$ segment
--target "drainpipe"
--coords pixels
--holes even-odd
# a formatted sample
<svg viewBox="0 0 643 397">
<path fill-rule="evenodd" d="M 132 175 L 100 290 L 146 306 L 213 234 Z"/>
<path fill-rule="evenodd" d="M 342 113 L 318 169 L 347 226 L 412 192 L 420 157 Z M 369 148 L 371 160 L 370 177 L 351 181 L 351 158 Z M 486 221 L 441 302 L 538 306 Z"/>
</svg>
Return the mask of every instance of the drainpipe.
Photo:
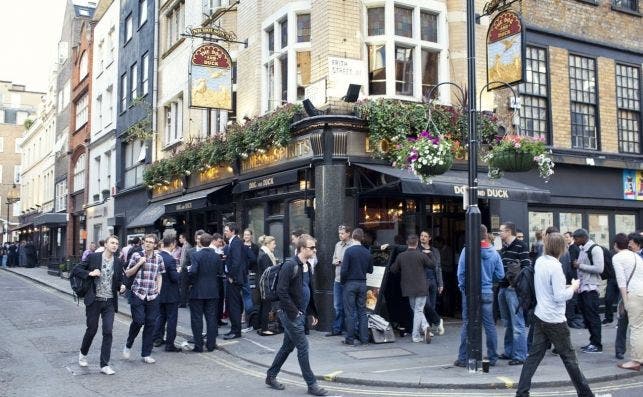
<svg viewBox="0 0 643 397">
<path fill-rule="evenodd" d="M 151 147 L 146 150 L 149 155 L 149 162 L 151 163 L 154 159 L 156 148 L 158 135 L 157 126 L 157 112 L 158 82 L 158 72 L 159 50 L 159 23 L 160 13 L 159 15 L 160 0 L 155 0 L 154 3 L 155 10 L 154 11 L 155 18 L 154 25 L 154 36 L 153 40 L 154 44 L 153 69 L 152 77 L 153 81 L 152 94 L 152 132 L 153 130 Z"/>
</svg>

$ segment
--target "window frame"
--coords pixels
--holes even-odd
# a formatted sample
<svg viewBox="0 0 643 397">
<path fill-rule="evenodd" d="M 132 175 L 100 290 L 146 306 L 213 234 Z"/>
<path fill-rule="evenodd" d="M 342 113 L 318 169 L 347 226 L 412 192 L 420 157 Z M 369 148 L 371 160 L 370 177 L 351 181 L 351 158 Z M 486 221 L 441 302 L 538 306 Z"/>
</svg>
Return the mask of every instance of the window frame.
<svg viewBox="0 0 643 397">
<path fill-rule="evenodd" d="M 139 20 L 138 26 L 139 28 L 143 26 L 147 21 L 148 17 L 147 16 L 147 0 L 139 0 L 138 4 Z"/>
<path fill-rule="evenodd" d="M 147 145 L 136 140 L 128 143 L 123 143 L 123 185 L 125 189 L 133 188 L 143 183 L 143 172 L 146 166 L 146 162 L 139 162 L 138 159 L 142 150 L 147 150 Z M 133 183 L 128 183 L 128 176 L 133 174 Z"/>
<path fill-rule="evenodd" d="M 615 62 L 615 90 L 617 130 L 618 149 L 619 153 L 632 154 L 639 154 L 643 153 L 642 117 L 641 106 L 641 99 L 639 95 L 638 101 L 629 97 L 624 97 L 618 94 L 625 90 L 633 90 L 634 93 L 641 93 L 641 67 L 637 65 L 629 64 L 621 62 Z M 625 113 L 635 116 L 626 120 L 638 123 L 638 133 L 633 135 L 636 140 L 632 141 L 625 141 L 630 145 L 636 146 L 634 151 L 627 150 L 623 150 L 622 117 Z M 627 79 L 634 79 L 634 77 L 623 76 L 619 77 L 619 68 L 627 68 L 637 72 L 638 87 L 631 87 L 619 85 L 619 80 L 624 78 Z M 635 106 L 624 106 L 620 103 L 624 100 L 636 102 Z M 633 133 L 633 130 L 628 131 Z M 638 109 L 635 108 L 637 105 Z"/>
<path fill-rule="evenodd" d="M 132 106 L 134 102 L 138 97 L 139 88 L 138 85 L 138 65 L 135 61 L 130 67 L 130 72 L 129 76 L 130 80 L 129 83 L 130 89 L 128 94 L 130 102 L 130 106 Z"/>
<path fill-rule="evenodd" d="M 88 58 L 87 51 L 83 51 L 79 59 L 79 82 L 84 80 L 88 75 Z"/>
<path fill-rule="evenodd" d="M 128 91 L 127 87 L 128 81 L 128 77 L 127 73 L 123 73 L 120 78 L 119 85 L 120 99 L 119 97 L 120 113 L 126 112 L 127 108 Z"/>
<path fill-rule="evenodd" d="M 149 52 L 146 52 L 141 59 L 142 70 L 141 71 L 141 93 L 140 97 L 146 96 L 149 92 Z"/>
<path fill-rule="evenodd" d="M 533 98 L 537 100 L 544 100 L 545 104 L 544 109 L 546 118 L 544 131 L 539 135 L 548 143 L 552 143 L 551 112 L 551 99 L 550 62 L 548 48 L 536 45 L 527 44 L 525 51 L 525 60 L 526 64 L 535 59 L 537 67 L 543 62 L 545 68 L 544 77 L 545 92 L 542 95 L 540 88 L 537 94 L 533 89 L 527 90 L 527 84 L 542 86 L 542 83 L 527 82 L 527 67 L 525 67 L 525 79 L 518 87 L 518 92 L 521 98 L 520 119 L 520 131 L 533 137 L 535 134 L 523 127 L 527 119 L 535 119 L 533 118 L 527 118 L 525 112 L 525 104 L 527 98 Z M 542 51 L 544 54 L 544 59 L 543 61 L 538 58 L 527 58 L 531 51 Z M 534 106 L 529 106 L 533 108 Z"/>
<path fill-rule="evenodd" d="M 124 40 L 124 45 L 125 45 L 132 39 L 133 35 L 133 17 L 131 12 L 125 19 L 123 26 L 124 26 L 124 32 L 123 36 Z"/>
<path fill-rule="evenodd" d="M 86 160 L 86 153 L 81 153 L 74 164 L 73 173 L 72 171 L 73 179 L 73 194 L 86 188 L 85 184 Z"/>
<path fill-rule="evenodd" d="M 89 120 L 88 97 L 89 97 L 88 93 L 84 93 L 74 104 L 75 116 L 75 126 L 74 131 L 77 131 L 85 125 L 86 125 Z"/>
<path fill-rule="evenodd" d="M 597 59 L 586 55 L 570 52 L 568 55 L 568 72 L 569 86 L 570 106 L 571 148 L 592 151 L 600 151 L 601 147 L 600 114 L 598 70 L 598 64 Z M 587 146 L 584 141 L 582 146 L 576 145 L 574 139 L 579 136 L 574 133 L 574 126 L 583 126 L 586 131 L 590 124 L 578 124 L 574 122 L 575 119 L 574 114 L 578 114 L 584 117 L 593 117 L 593 122 L 595 147 Z M 594 91 L 574 88 L 572 88 L 572 80 L 582 85 L 584 81 L 592 81 L 582 79 L 584 71 L 593 76 L 594 80 Z M 582 60 L 586 59 L 593 64 L 593 68 L 585 68 L 581 65 L 580 67 L 572 66 L 571 62 L 572 58 L 577 58 L 582 64 Z M 593 100 L 578 100 L 579 93 L 582 96 L 586 95 L 593 96 Z M 586 137 L 584 134 L 580 136 L 583 140 L 593 137 Z M 585 112 L 574 111 L 579 110 L 585 108 L 589 111 Z M 581 78 L 575 78 L 580 71 Z M 573 78 L 572 71 L 575 71 Z"/>
</svg>

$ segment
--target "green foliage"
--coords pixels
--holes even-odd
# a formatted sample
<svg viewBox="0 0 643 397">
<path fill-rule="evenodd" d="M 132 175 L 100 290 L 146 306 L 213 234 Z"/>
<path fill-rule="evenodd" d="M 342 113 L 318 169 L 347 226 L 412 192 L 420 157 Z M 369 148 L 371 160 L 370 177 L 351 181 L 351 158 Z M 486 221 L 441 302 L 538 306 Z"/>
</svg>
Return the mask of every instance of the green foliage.
<svg viewBox="0 0 643 397">
<path fill-rule="evenodd" d="M 152 122 L 152 107 L 150 103 L 146 102 L 141 98 L 136 98 L 132 104 L 134 107 L 138 106 L 142 106 L 146 115 L 126 129 L 124 136 L 124 141 L 128 143 L 136 141 L 145 141 L 150 139 L 153 137 Z"/>
</svg>

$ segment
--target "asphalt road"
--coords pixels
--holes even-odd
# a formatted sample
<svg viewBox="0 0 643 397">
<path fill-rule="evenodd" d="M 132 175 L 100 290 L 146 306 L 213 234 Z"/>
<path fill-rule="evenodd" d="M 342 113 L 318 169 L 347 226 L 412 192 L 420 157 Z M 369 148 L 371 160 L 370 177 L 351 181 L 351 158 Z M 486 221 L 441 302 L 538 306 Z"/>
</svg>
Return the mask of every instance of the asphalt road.
<svg viewBox="0 0 643 397">
<path fill-rule="evenodd" d="M 140 335 L 134 346 L 131 360 L 122 360 L 120 353 L 126 339 L 129 317 L 117 315 L 114 326 L 114 338 L 111 365 L 118 372 L 111 377 L 99 373 L 100 330 L 89 353 L 90 366 L 86 369 L 78 366 L 77 357 L 85 321 L 83 304 L 77 305 L 69 296 L 0 270 L 0 396 L 112 396 L 116 395 L 159 396 L 280 396 L 298 396 L 307 393 L 303 379 L 292 376 L 280 376 L 280 380 L 288 386 L 284 392 L 269 389 L 263 384 L 266 369 L 237 359 L 221 351 L 200 354 L 186 353 L 167 353 L 155 350 L 153 356 L 158 361 L 154 364 L 145 364 L 140 361 Z M 321 382 L 334 395 L 403 396 L 463 396 L 512 396 L 515 390 L 452 390 L 379 388 Z M 643 396 L 643 379 L 638 377 L 617 382 L 591 385 L 596 393 L 610 393 L 615 397 Z M 566 388 L 533 390 L 532 396 L 572 396 L 576 394 L 571 386 Z M 289 360 L 296 360 L 294 353 Z"/>
</svg>

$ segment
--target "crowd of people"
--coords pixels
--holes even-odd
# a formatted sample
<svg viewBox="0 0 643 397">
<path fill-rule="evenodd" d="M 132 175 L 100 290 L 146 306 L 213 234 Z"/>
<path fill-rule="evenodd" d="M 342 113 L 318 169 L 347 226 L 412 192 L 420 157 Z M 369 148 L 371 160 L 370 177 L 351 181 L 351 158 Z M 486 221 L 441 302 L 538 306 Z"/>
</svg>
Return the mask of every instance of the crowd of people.
<svg viewBox="0 0 643 397">
<path fill-rule="evenodd" d="M 14 267 L 18 266 L 23 267 L 33 267 L 37 266 L 38 260 L 37 251 L 32 240 L 23 240 L 19 242 L 6 242 L 0 245 L 0 265 L 3 267 Z"/>
</svg>

